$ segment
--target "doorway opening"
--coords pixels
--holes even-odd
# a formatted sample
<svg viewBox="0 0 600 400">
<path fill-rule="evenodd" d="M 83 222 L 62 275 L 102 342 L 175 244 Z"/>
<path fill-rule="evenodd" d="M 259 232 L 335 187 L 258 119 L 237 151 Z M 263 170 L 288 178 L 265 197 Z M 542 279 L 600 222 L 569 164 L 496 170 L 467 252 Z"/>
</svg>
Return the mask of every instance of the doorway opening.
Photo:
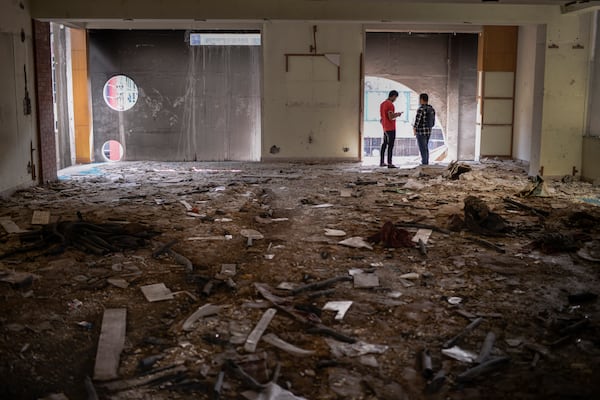
<svg viewBox="0 0 600 400">
<path fill-rule="evenodd" d="M 420 163 L 419 151 L 412 128 L 418 107 L 419 93 L 429 94 L 429 103 L 436 109 L 436 121 L 429 144 L 430 154 L 430 163 L 443 163 L 455 160 L 476 160 L 477 106 L 477 77 L 478 33 L 425 33 L 403 32 L 367 32 L 365 41 L 363 137 L 363 164 L 368 165 L 378 165 L 383 133 L 380 121 L 379 106 L 387 97 L 390 90 L 397 90 L 400 94 L 394 108 L 404 113 L 397 121 L 397 135 L 394 151 L 394 164 L 412 166 Z"/>
</svg>

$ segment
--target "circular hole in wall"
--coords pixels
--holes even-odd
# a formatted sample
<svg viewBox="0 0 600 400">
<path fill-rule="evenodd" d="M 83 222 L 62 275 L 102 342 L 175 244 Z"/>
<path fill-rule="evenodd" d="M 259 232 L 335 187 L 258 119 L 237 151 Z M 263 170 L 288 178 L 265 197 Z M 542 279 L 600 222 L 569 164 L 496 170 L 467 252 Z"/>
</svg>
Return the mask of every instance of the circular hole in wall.
<svg viewBox="0 0 600 400">
<path fill-rule="evenodd" d="M 136 104 L 138 97 L 138 87 L 132 79 L 124 75 L 117 75 L 112 77 L 105 83 L 103 91 L 103 96 L 106 103 L 111 109 L 118 111 L 126 111 L 132 108 Z"/>
<path fill-rule="evenodd" d="M 103 158 L 107 161 L 115 162 L 116 161 L 120 161 L 123 157 L 124 151 L 123 147 L 119 141 L 113 140 L 109 140 L 103 144 L 102 149 L 102 154 Z"/>
</svg>

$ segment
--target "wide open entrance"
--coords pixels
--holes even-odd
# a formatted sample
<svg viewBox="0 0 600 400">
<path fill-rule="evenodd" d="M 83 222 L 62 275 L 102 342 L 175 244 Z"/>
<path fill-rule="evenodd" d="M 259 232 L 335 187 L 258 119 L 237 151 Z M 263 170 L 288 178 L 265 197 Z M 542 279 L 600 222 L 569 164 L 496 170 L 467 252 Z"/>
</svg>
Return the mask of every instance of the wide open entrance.
<svg viewBox="0 0 600 400">
<path fill-rule="evenodd" d="M 478 35 L 474 33 L 421 33 L 399 32 L 367 32 L 365 55 L 363 160 L 365 164 L 377 164 L 382 137 L 382 130 L 379 121 L 379 104 L 386 99 L 389 90 L 395 89 L 401 93 L 395 107 L 404 113 L 397 123 L 397 137 L 393 162 L 414 164 L 419 162 L 418 148 L 412 132 L 412 126 L 418 106 L 418 93 L 429 93 L 430 102 L 436 110 L 436 122 L 430 142 L 430 162 L 447 162 L 453 160 L 476 160 L 476 144 L 477 82 L 477 57 Z"/>
<path fill-rule="evenodd" d="M 129 161 L 260 161 L 261 103 L 261 35 L 259 31 L 208 30 L 110 29 L 71 29 L 53 24 L 57 33 L 66 32 L 63 39 L 57 35 L 54 55 L 56 68 L 54 82 L 58 95 L 55 99 L 59 144 L 58 155 L 60 168 L 78 163 L 124 160 Z"/>
</svg>

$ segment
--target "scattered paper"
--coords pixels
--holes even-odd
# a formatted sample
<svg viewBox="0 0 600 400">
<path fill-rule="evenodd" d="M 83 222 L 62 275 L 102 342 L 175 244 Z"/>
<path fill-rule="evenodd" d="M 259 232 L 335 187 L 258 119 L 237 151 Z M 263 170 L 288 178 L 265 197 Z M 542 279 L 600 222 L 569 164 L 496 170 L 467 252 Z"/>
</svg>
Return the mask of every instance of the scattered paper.
<svg viewBox="0 0 600 400">
<path fill-rule="evenodd" d="M 322 310 L 329 311 L 336 311 L 337 313 L 334 320 L 342 320 L 353 302 L 351 301 L 332 301 L 325 304 Z"/>
<path fill-rule="evenodd" d="M 343 246 L 355 248 L 365 248 L 371 250 L 373 250 L 373 248 L 370 244 L 366 242 L 364 238 L 360 237 L 353 237 L 346 239 L 338 243 L 339 244 Z"/>
</svg>

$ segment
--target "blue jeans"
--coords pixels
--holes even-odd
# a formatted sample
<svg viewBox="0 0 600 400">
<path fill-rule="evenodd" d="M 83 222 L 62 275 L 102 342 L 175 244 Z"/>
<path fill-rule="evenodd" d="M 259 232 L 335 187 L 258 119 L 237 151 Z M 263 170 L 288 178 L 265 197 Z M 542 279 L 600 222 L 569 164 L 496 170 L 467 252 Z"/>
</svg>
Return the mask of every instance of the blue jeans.
<svg viewBox="0 0 600 400">
<path fill-rule="evenodd" d="M 421 164 L 424 165 L 428 165 L 429 163 L 429 153 L 428 144 L 430 136 L 431 135 L 423 134 L 417 134 L 416 137 L 419 149 L 421 156 Z"/>
</svg>

